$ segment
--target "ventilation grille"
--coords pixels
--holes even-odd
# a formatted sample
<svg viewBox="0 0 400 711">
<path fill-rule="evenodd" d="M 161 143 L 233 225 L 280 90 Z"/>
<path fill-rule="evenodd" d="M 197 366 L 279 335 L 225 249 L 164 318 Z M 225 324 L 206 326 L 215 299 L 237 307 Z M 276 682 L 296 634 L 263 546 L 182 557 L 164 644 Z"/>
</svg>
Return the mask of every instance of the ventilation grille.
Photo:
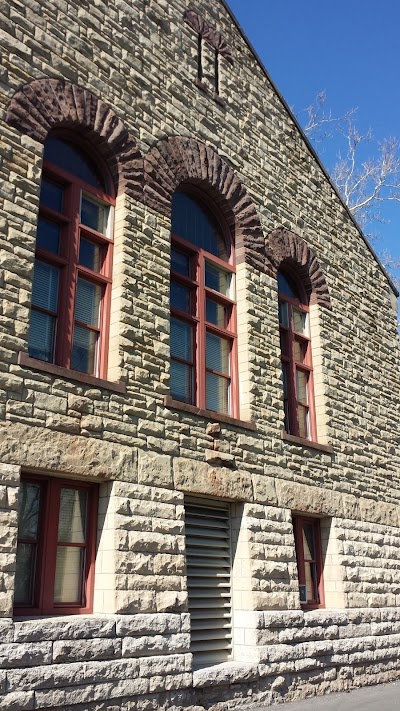
<svg viewBox="0 0 400 711">
<path fill-rule="evenodd" d="M 185 506 L 186 545 L 189 609 L 191 620 L 191 650 L 194 656 L 194 662 L 198 667 L 205 664 L 225 662 L 231 658 L 231 564 L 229 504 L 198 503 L 187 499 Z"/>
</svg>

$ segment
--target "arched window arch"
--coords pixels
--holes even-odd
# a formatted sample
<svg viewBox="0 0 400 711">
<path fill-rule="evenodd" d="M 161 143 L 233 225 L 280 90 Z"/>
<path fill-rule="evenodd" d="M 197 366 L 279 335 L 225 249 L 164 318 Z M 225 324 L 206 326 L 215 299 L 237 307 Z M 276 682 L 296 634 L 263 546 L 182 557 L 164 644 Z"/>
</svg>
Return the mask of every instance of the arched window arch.
<svg viewBox="0 0 400 711">
<path fill-rule="evenodd" d="M 72 134 L 56 134 L 45 141 L 37 234 L 28 348 L 29 357 L 104 378 L 107 370 L 108 327 L 111 284 L 114 194 L 112 181 L 105 166 L 89 155 L 85 144 Z"/>
<path fill-rule="evenodd" d="M 234 247 L 231 235 L 225 224 L 216 217 L 196 192 L 186 192 L 179 190 L 174 194 L 172 205 L 171 275 L 171 371 L 170 390 L 173 399 L 202 408 L 238 417 L 236 365 L 237 360 Z"/>
<path fill-rule="evenodd" d="M 282 265 L 277 275 L 278 285 L 280 338 L 285 420 L 285 431 L 291 435 L 311 440 L 316 441 L 316 433 L 311 346 L 308 297 L 302 285 L 295 272 L 286 265 Z"/>
</svg>

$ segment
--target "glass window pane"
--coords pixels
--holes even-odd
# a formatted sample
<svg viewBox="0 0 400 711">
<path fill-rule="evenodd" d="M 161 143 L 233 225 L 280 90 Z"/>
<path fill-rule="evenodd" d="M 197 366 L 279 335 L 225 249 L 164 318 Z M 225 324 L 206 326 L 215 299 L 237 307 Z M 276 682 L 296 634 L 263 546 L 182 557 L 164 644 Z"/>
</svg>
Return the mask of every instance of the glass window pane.
<svg viewBox="0 0 400 711">
<path fill-rule="evenodd" d="M 72 547 L 64 546 L 62 547 L 57 547 L 54 598 L 55 603 L 81 603 L 82 597 L 83 563 L 84 561 L 84 549 L 77 547 Z"/>
<path fill-rule="evenodd" d="M 182 285 L 172 281 L 170 287 L 170 297 L 171 307 L 176 308 L 182 311 L 189 313 L 191 312 L 191 296 L 192 290 Z"/>
<path fill-rule="evenodd" d="M 228 319 L 227 316 L 227 309 L 222 305 L 208 298 L 206 300 L 206 321 L 213 324 L 217 325 L 222 328 L 226 328 Z"/>
<path fill-rule="evenodd" d="M 22 482 L 20 489 L 20 499 L 18 523 L 18 538 L 24 540 L 29 539 L 36 540 L 38 531 L 41 488 L 39 484 Z"/>
<path fill-rule="evenodd" d="M 94 230 L 103 234 L 106 233 L 109 208 L 89 198 L 85 195 L 82 195 L 81 206 L 81 224 L 82 224 Z"/>
<path fill-rule="evenodd" d="M 42 178 L 40 196 L 40 203 L 53 210 L 57 212 L 61 213 L 63 209 L 63 201 L 64 191 L 63 187 L 58 184 L 53 182 L 46 178 Z"/>
<path fill-rule="evenodd" d="M 279 323 L 283 326 L 287 328 L 289 327 L 289 310 L 288 303 L 286 302 L 279 302 Z"/>
<path fill-rule="evenodd" d="M 293 327 L 296 332 L 301 334 L 307 337 L 309 337 L 308 313 L 300 311 L 296 309 L 293 309 Z"/>
<path fill-rule="evenodd" d="M 57 310 L 58 293 L 59 277 L 59 269 L 53 266 L 35 259 L 32 294 L 32 304 L 55 313 Z"/>
<path fill-rule="evenodd" d="M 294 345 L 294 357 L 296 362 L 299 363 L 304 363 L 306 359 L 307 350 L 308 344 L 308 342 L 300 341 L 296 339 L 295 338 Z"/>
<path fill-rule="evenodd" d="M 298 404 L 298 413 L 299 435 L 300 437 L 309 438 L 310 434 L 309 421 L 309 412 L 308 408 Z"/>
<path fill-rule="evenodd" d="M 30 315 L 30 322 L 28 344 L 28 352 L 30 357 L 48 362 L 52 362 L 54 357 L 54 347 L 55 329 L 56 321 L 55 317 L 40 312 L 33 309 Z"/>
<path fill-rule="evenodd" d="M 312 524 L 306 524 L 304 523 L 302 527 L 303 542 L 304 558 L 307 561 L 311 560 L 315 560 L 315 550 L 314 529 Z"/>
<path fill-rule="evenodd" d="M 285 275 L 279 270 L 277 277 L 278 285 L 278 291 L 283 294 L 291 298 L 296 298 L 300 300 L 299 297 L 298 291 L 295 285 L 290 278 Z"/>
<path fill-rule="evenodd" d="M 296 370 L 297 386 L 297 400 L 301 403 L 308 404 L 308 377 L 309 377 L 308 373 L 298 369 Z"/>
<path fill-rule="evenodd" d="M 95 332 L 75 324 L 74 330 L 72 354 L 71 359 L 71 368 L 84 372 L 92 374 L 96 373 L 97 361 L 97 346 L 99 334 Z"/>
<path fill-rule="evenodd" d="M 193 367 L 177 361 L 171 360 L 170 369 L 170 389 L 171 395 L 174 399 L 188 403 L 193 403 Z"/>
<path fill-rule="evenodd" d="M 173 271 L 190 278 L 191 276 L 190 270 L 191 264 L 191 259 L 189 255 L 174 248 L 171 248 L 171 271 Z"/>
<path fill-rule="evenodd" d="M 99 327 L 100 311 L 100 307 L 103 289 L 102 287 L 94 283 L 84 279 L 78 278 L 75 307 L 75 320 L 91 325 L 95 327 Z"/>
<path fill-rule="evenodd" d="M 170 328 L 170 345 L 171 355 L 191 362 L 193 357 L 192 352 L 193 331 L 193 327 L 185 322 L 177 319 L 171 319 Z"/>
<path fill-rule="evenodd" d="M 24 604 L 29 605 L 33 604 L 33 592 L 35 571 L 36 555 L 36 545 L 32 544 L 19 543 L 17 547 L 15 580 L 14 599 L 15 604 L 20 605 Z"/>
<path fill-rule="evenodd" d="M 47 160 L 92 186 L 101 189 L 106 192 L 104 181 L 99 172 L 90 159 L 81 151 L 67 141 L 52 137 L 45 140 L 44 148 L 44 160 Z"/>
<path fill-rule="evenodd" d="M 316 564 L 314 563 L 305 563 L 305 578 L 306 586 L 307 602 L 319 602 L 318 587 Z"/>
<path fill-rule="evenodd" d="M 65 542 L 84 543 L 86 538 L 87 497 L 87 491 L 81 489 L 65 488 L 61 488 L 58 533 L 58 542 Z"/>
<path fill-rule="evenodd" d="M 91 270 L 99 272 L 101 269 L 102 264 L 103 248 L 99 245 L 86 239 L 80 238 L 79 255 L 79 264 Z"/>
<path fill-rule="evenodd" d="M 37 239 L 36 241 L 37 247 L 44 249 L 54 254 L 59 254 L 60 240 L 61 229 L 60 226 L 39 216 L 37 228 Z"/>
<path fill-rule="evenodd" d="M 212 373 L 206 372 L 206 408 L 215 411 L 229 414 L 229 397 L 230 381 L 227 379 Z"/>
<path fill-rule="evenodd" d="M 229 365 L 230 343 L 228 340 L 207 332 L 206 337 L 206 368 L 217 371 L 229 375 Z"/>
<path fill-rule="evenodd" d="M 291 357 L 291 341 L 289 336 L 289 332 L 284 330 L 280 330 L 280 346 L 282 355 L 286 356 L 287 358 Z"/>
<path fill-rule="evenodd" d="M 227 259 L 227 252 L 225 243 L 213 218 L 207 215 L 206 211 L 201 207 L 197 201 L 185 194 L 177 191 L 174 195 L 172 203 L 172 232 L 183 239 L 210 253 L 223 259 Z"/>
<path fill-rule="evenodd" d="M 205 270 L 205 286 L 224 295 L 230 297 L 232 278 L 232 274 L 211 264 L 206 261 Z"/>
</svg>

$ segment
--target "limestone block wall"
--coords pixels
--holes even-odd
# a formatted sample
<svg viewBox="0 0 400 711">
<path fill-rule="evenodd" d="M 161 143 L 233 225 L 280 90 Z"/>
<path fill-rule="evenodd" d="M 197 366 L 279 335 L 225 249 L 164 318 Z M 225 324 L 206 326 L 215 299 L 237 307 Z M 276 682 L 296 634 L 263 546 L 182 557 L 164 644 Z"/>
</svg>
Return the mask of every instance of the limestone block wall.
<svg viewBox="0 0 400 711">
<path fill-rule="evenodd" d="M 196 10 L 224 38 L 220 61 L 220 97 L 213 94 L 214 49 L 203 42 L 204 76 L 201 88 L 196 81 L 198 35 L 184 19 L 185 0 L 149 0 L 78 2 L 0 0 L 1 25 L 0 114 L 1 133 L 0 158 L 0 607 L 3 669 L 0 673 L 0 710 L 47 708 L 80 711 L 211 708 L 224 699 L 233 705 L 247 700 L 276 701 L 398 677 L 400 566 L 399 348 L 394 294 L 386 277 L 306 143 L 270 81 L 253 56 L 223 2 L 196 1 Z M 109 354 L 108 380 L 85 382 L 74 375 L 24 365 L 27 345 L 43 148 L 48 122 L 73 127 L 95 143 L 118 183 Z M 236 237 L 240 421 L 173 407 L 169 401 L 169 330 L 170 200 L 179 182 L 195 180 L 226 214 Z M 12 618 L 20 470 L 95 482 L 100 486 L 93 616 L 20 621 Z M 194 670 L 190 653 L 190 623 L 187 611 L 184 508 L 186 494 L 231 502 L 232 553 L 233 663 L 218 669 Z M 310 258 L 326 291 L 314 290 L 311 308 L 318 447 L 282 439 L 283 411 L 275 271 L 285 235 L 280 229 L 288 230 L 303 259 Z M 300 608 L 291 515 L 297 512 L 321 518 L 326 610 L 303 613 Z M 92 125 L 76 100 L 84 90 L 98 113 Z M 34 81 L 44 83 L 27 111 L 23 99 Z M 112 153 L 117 138 L 106 132 L 110 126 L 126 141 L 126 152 Z M 11 104 L 21 122 L 8 119 Z"/>
</svg>

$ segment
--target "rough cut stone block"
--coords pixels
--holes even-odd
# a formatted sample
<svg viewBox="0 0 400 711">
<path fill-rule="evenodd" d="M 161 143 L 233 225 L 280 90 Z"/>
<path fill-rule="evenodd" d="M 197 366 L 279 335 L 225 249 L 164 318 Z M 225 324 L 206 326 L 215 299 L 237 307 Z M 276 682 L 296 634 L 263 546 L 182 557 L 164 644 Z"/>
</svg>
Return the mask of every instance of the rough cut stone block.
<svg viewBox="0 0 400 711">
<path fill-rule="evenodd" d="M 29 667 L 43 664 L 47 664 L 51 662 L 52 645 L 49 641 L 44 643 L 26 644 L 15 644 L 13 643 L 0 645 L 0 668 L 10 668 L 22 666 Z"/>
<path fill-rule="evenodd" d="M 251 682 L 257 679 L 258 675 L 257 664 L 232 663 L 228 663 L 205 669 L 200 669 L 193 672 L 193 686 L 196 688 L 222 686 L 247 682 Z"/>
<path fill-rule="evenodd" d="M 117 618 L 116 630 L 116 634 L 121 637 L 150 635 L 151 634 L 168 634 L 180 632 L 181 622 L 181 616 L 177 614 L 152 614 L 144 615 L 142 614 L 121 616 Z"/>
<path fill-rule="evenodd" d="M 15 623 L 14 634 L 14 642 L 33 642 L 47 640 L 87 639 L 103 637 L 107 638 L 115 636 L 115 617 L 99 618 L 93 615 L 88 616 L 62 617 L 56 617 L 43 620 L 39 618 Z"/>
<path fill-rule="evenodd" d="M 99 639 L 71 640 L 55 641 L 53 645 L 53 662 L 63 662 L 83 660 L 93 660 L 110 659 L 121 655 L 121 640 L 101 638 Z"/>
</svg>

